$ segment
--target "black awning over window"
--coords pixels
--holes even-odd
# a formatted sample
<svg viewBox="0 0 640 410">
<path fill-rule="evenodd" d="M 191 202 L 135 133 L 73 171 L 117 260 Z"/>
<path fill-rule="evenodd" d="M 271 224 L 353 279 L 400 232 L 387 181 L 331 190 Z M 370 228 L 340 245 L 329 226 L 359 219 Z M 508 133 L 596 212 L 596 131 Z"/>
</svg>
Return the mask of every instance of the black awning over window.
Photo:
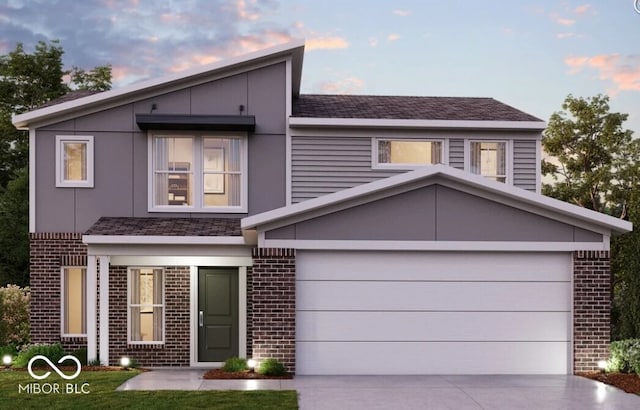
<svg viewBox="0 0 640 410">
<path fill-rule="evenodd" d="M 255 116 L 241 115 L 191 115 L 169 114 L 136 114 L 136 121 L 140 130 L 182 130 L 213 131 L 240 131 L 251 132 L 255 131 Z"/>
</svg>

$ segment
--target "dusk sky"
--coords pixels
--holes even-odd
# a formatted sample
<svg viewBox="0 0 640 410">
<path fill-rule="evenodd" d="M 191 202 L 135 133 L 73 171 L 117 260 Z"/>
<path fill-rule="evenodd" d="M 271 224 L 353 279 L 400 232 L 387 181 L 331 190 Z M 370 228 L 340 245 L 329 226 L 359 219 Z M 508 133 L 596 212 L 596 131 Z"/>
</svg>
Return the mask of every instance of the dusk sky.
<svg viewBox="0 0 640 410">
<path fill-rule="evenodd" d="M 477 96 L 492 97 L 547 120 L 552 112 L 557 111 L 568 94 L 585 97 L 603 93 L 610 95 L 612 110 L 630 114 L 625 126 L 640 136 L 640 0 L 601 0 L 597 1 L 523 0 L 452 1 L 448 0 L 281 0 L 69 0 L 0 0 L 0 54 L 7 54 L 21 41 L 30 52 L 38 40 L 59 39 L 65 51 L 64 65 L 90 68 L 95 65 L 112 64 L 115 87 L 209 63 L 299 38 L 306 39 L 302 86 L 303 93 L 343 93 L 388 95 Z"/>
</svg>

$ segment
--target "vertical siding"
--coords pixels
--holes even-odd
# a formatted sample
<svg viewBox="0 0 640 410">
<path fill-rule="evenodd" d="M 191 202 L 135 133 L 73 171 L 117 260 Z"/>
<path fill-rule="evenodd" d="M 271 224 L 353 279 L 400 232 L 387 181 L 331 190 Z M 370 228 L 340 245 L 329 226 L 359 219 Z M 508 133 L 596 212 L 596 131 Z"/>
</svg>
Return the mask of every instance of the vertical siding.
<svg viewBox="0 0 640 410">
<path fill-rule="evenodd" d="M 450 139 L 449 142 L 449 166 L 462 170 L 464 170 L 464 139 Z"/>
<path fill-rule="evenodd" d="M 513 175 L 513 185 L 531 191 L 536 191 L 536 169 L 536 140 L 513 140 L 513 153 L 514 157 L 513 162 L 514 166 Z"/>
<path fill-rule="evenodd" d="M 338 138 L 326 137 L 301 137 L 293 136 L 292 141 L 292 202 L 295 203 L 384 178 L 403 171 L 372 170 L 372 156 L 371 138 L 359 137 L 344 137 Z"/>
</svg>

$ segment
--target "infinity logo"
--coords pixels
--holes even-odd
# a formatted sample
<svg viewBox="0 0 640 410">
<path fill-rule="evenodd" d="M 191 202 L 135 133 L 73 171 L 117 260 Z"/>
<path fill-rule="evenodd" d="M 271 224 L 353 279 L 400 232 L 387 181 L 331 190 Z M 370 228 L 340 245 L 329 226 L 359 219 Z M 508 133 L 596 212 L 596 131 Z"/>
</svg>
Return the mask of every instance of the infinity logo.
<svg viewBox="0 0 640 410">
<path fill-rule="evenodd" d="M 49 371 L 42 375 L 37 375 L 33 373 L 32 368 L 33 363 L 37 360 L 43 360 L 61 377 L 66 380 L 73 380 L 80 374 L 81 370 L 81 364 L 79 360 L 75 357 L 71 355 L 64 356 L 57 362 L 60 364 L 67 360 L 72 360 L 77 365 L 77 369 L 75 373 L 70 376 L 65 375 L 60 369 L 45 356 L 41 355 L 35 355 L 28 363 L 28 371 L 32 378 L 39 380 L 45 379 L 50 376 L 51 372 Z"/>
</svg>

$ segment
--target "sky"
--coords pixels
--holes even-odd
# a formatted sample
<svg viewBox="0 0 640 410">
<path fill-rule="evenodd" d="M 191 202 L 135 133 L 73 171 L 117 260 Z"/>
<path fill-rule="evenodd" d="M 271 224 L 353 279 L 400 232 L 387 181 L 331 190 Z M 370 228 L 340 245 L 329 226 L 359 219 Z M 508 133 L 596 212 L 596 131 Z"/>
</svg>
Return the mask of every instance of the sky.
<svg viewBox="0 0 640 410">
<path fill-rule="evenodd" d="M 254 51 L 300 38 L 306 39 L 301 92 L 308 93 L 492 97 L 548 121 L 550 114 L 561 109 L 565 96 L 590 97 L 600 93 L 609 95 L 612 111 L 630 114 L 624 125 L 640 138 L 640 0 L 496 0 L 474 1 L 443 0 L 48 0 L 0 0 L 0 54 L 7 54 L 21 41 L 29 52 L 39 40 L 59 39 L 65 52 L 63 59 L 66 67 L 77 66 L 88 69 L 97 65 L 112 64 L 114 88 Z"/>
</svg>

